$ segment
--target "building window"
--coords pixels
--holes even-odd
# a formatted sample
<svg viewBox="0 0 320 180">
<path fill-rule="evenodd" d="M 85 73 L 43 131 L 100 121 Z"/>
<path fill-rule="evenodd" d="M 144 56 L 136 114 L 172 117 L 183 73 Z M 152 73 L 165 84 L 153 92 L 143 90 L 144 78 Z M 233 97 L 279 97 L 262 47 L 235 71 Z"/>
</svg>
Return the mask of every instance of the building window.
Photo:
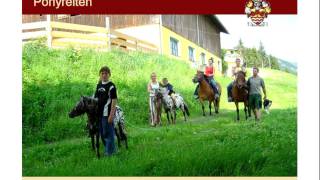
<svg viewBox="0 0 320 180">
<path fill-rule="evenodd" d="M 200 56 L 200 57 L 202 64 L 205 64 L 205 58 L 206 60 L 205 53 L 201 53 Z"/>
<path fill-rule="evenodd" d="M 189 46 L 188 48 L 189 50 L 189 60 L 193 62 L 195 61 L 195 53 L 193 52 L 195 52 L 194 48 L 193 48 Z"/>
<path fill-rule="evenodd" d="M 171 54 L 175 56 L 178 56 L 179 55 L 178 48 L 178 43 L 179 43 L 177 39 L 170 37 L 170 44 Z"/>
</svg>

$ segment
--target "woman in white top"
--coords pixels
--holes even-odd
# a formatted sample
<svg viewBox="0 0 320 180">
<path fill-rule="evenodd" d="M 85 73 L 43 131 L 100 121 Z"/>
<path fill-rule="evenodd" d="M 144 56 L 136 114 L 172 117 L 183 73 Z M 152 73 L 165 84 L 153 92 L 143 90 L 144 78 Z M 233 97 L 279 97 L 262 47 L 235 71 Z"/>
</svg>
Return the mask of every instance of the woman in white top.
<svg viewBox="0 0 320 180">
<path fill-rule="evenodd" d="M 158 120 L 157 119 L 156 103 L 156 99 L 155 94 L 157 89 L 158 90 L 160 86 L 159 87 L 159 82 L 157 81 L 157 77 L 155 72 L 154 71 L 151 75 L 151 82 L 148 83 L 148 85 L 147 89 L 149 93 L 149 103 L 151 122 L 150 121 L 151 126 L 154 126 L 160 121 Z"/>
</svg>

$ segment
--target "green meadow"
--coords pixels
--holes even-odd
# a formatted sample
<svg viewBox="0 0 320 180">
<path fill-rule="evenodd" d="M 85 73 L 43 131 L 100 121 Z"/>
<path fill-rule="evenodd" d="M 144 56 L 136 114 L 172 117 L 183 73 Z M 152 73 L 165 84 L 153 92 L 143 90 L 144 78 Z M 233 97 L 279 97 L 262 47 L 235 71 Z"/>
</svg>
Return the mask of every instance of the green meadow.
<svg viewBox="0 0 320 180">
<path fill-rule="evenodd" d="M 72 48 L 64 49 L 49 49 L 39 43 L 31 43 L 23 46 L 23 91 L 23 116 L 22 120 L 23 128 L 23 147 L 22 162 L 23 176 L 297 176 L 297 76 L 283 72 L 269 69 L 262 69 L 260 74 L 265 80 L 268 98 L 273 101 L 270 114 L 262 113 L 262 122 L 257 122 L 253 119 L 245 120 L 243 105 L 240 105 L 240 122 L 235 121 L 236 117 L 235 104 L 227 102 L 226 88 L 231 79 L 226 77 L 216 76 L 217 80 L 223 87 L 219 114 L 209 115 L 207 105 L 206 110 L 207 116 L 203 117 L 200 103 L 192 98 L 195 87 L 191 80 L 196 71 L 186 62 L 159 55 L 139 52 L 126 52 L 115 50 L 108 52 L 100 52 L 90 49 L 76 50 Z M 129 149 L 122 148 L 112 157 L 104 157 L 97 159 L 91 147 L 86 128 L 86 116 L 70 119 L 67 114 L 77 102 L 81 95 L 93 95 L 98 79 L 98 70 L 105 65 L 109 66 L 112 74 L 111 79 L 117 86 L 118 102 L 125 114 L 126 127 L 128 134 Z M 183 121 L 182 111 L 178 111 L 177 125 L 167 125 L 165 115 L 162 120 L 163 126 L 154 128 L 148 125 L 148 94 L 146 90 L 150 77 L 151 72 L 156 72 L 159 78 L 167 77 L 175 90 L 183 96 L 189 107 L 191 115 L 187 122 Z M 99 152 L 103 152 L 102 142 Z"/>
</svg>

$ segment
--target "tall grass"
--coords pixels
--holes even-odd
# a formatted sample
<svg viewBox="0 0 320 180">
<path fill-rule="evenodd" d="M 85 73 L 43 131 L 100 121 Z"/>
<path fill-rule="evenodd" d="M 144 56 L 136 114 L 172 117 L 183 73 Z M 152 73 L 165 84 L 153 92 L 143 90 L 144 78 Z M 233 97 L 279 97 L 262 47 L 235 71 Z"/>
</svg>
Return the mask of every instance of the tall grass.
<svg viewBox="0 0 320 180">
<path fill-rule="evenodd" d="M 185 62 L 154 54 L 149 54 L 138 52 L 124 52 L 115 50 L 110 52 L 99 52 L 89 49 L 76 50 L 72 48 L 59 50 L 49 49 L 40 43 L 34 43 L 24 46 L 23 51 L 23 175 L 27 176 L 40 175 L 65 175 L 69 176 L 88 175 L 147 175 L 171 175 L 234 176 L 239 175 L 296 176 L 296 155 L 297 149 L 296 124 L 296 76 L 278 71 L 263 69 L 260 75 L 265 79 L 268 97 L 274 101 L 270 115 L 263 114 L 263 121 L 259 123 L 252 121 L 244 121 L 244 116 L 242 111 L 240 124 L 235 122 L 234 104 L 226 102 L 226 87 L 231 79 L 218 76 L 217 80 L 221 83 L 223 90 L 220 114 L 207 117 L 199 117 L 202 113 L 198 102 L 192 99 L 195 86 L 191 81 L 195 71 Z M 81 95 L 93 95 L 98 79 L 98 70 L 105 65 L 110 66 L 112 75 L 111 80 L 116 84 L 119 100 L 119 105 L 124 109 L 129 137 L 129 151 L 121 149 L 115 157 L 97 160 L 89 145 L 85 130 L 86 116 L 71 120 L 66 115 L 79 99 Z M 174 86 L 175 90 L 183 95 L 189 105 L 192 116 L 187 123 L 183 123 L 180 112 L 177 125 L 152 128 L 148 127 L 148 110 L 146 85 L 149 81 L 151 72 L 156 72 L 159 78 L 167 77 Z"/>
</svg>

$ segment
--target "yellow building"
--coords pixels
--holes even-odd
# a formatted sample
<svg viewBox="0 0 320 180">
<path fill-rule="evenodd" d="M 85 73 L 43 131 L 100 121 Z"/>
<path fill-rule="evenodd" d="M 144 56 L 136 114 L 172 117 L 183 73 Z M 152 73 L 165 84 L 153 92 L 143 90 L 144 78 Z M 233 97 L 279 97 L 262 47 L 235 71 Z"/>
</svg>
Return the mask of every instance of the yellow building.
<svg viewBox="0 0 320 180">
<path fill-rule="evenodd" d="M 216 72 L 221 72 L 222 68 L 221 53 L 220 32 L 228 33 L 226 29 L 218 19 L 216 16 L 212 15 L 62 15 L 52 15 L 50 20 L 78 24 L 105 27 L 107 26 L 116 31 L 152 44 L 156 46 L 159 53 L 165 55 L 189 62 L 191 66 L 196 68 L 207 63 L 209 58 L 213 58 Z M 39 21 L 45 21 L 47 17 L 39 15 L 23 15 L 23 23 Z M 120 39 L 123 41 L 128 41 L 125 39 Z"/>
<path fill-rule="evenodd" d="M 197 68 L 200 66 L 207 64 L 210 58 L 214 58 L 214 65 L 217 72 L 221 73 L 222 68 L 221 53 L 220 32 L 227 33 L 227 31 L 217 18 L 216 16 L 212 15 L 154 15 L 152 23 L 131 27 L 119 28 L 116 30 L 121 32 L 140 39 L 157 45 L 160 53 L 175 58 L 189 62 L 192 67 Z"/>
</svg>

